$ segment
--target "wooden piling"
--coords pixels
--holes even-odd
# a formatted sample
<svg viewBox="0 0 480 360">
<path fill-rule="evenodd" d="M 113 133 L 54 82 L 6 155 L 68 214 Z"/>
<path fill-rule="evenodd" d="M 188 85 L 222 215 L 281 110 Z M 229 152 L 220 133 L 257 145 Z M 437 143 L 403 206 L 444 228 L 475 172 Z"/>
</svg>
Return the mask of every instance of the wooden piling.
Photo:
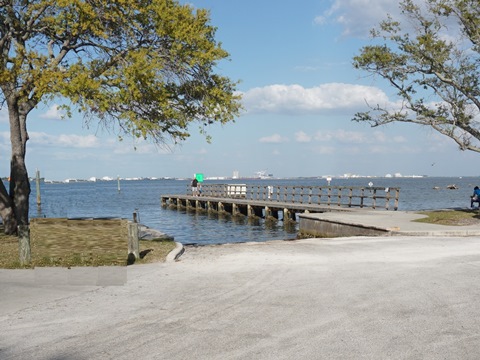
<svg viewBox="0 0 480 360">
<path fill-rule="evenodd" d="M 41 201 L 40 184 L 40 172 L 37 168 L 36 173 L 36 196 L 37 206 L 39 206 L 41 205 Z"/>
<path fill-rule="evenodd" d="M 130 222 L 128 224 L 128 254 L 133 253 L 136 259 L 139 259 L 139 234 L 138 223 Z"/>
</svg>

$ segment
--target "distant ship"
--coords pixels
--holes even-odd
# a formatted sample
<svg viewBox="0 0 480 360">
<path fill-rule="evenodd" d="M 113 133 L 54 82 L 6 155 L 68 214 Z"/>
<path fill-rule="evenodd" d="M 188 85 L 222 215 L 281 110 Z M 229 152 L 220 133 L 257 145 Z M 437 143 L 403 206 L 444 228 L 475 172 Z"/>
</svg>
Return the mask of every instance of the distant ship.
<svg viewBox="0 0 480 360">
<path fill-rule="evenodd" d="M 265 171 L 257 171 L 255 174 L 255 178 L 262 179 L 271 179 L 273 178 L 273 174 L 270 174 Z"/>
</svg>

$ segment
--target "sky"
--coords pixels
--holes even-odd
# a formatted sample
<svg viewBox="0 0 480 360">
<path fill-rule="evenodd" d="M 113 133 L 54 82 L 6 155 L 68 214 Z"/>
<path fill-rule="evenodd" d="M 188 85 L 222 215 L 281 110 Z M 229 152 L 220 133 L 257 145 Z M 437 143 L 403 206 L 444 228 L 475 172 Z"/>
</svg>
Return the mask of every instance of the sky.
<svg viewBox="0 0 480 360">
<path fill-rule="evenodd" d="M 362 47 L 371 43 L 368 32 L 389 14 L 396 15 L 399 11 L 397 3 L 389 0 L 263 0 L 259 1 L 189 0 L 192 6 L 210 9 L 211 24 L 217 27 L 216 38 L 230 55 L 229 59 L 218 64 L 217 72 L 239 82 L 238 89 L 242 94 L 244 111 L 233 123 L 212 126 L 207 130 L 213 139 L 209 145 L 194 125 L 190 129 L 192 136 L 179 146 L 159 147 L 147 142 L 134 142 L 129 139 L 119 142 L 114 134 L 108 133 L 92 123 L 86 127 L 81 116 L 62 120 L 56 103 L 42 104 L 30 114 L 27 123 L 30 139 L 27 144 L 26 164 L 31 177 L 38 168 L 42 177 L 50 180 L 81 179 L 109 177 L 170 177 L 191 178 L 196 172 L 208 177 L 231 177 L 235 171 L 242 177 L 251 177 L 261 170 L 279 177 L 341 176 L 348 174 L 367 176 L 383 176 L 390 174 L 440 176 L 477 176 L 480 172 L 475 165 L 480 154 L 460 151 L 454 142 L 427 127 L 411 124 L 393 124 L 375 128 L 351 120 L 355 112 L 368 110 L 366 102 L 395 102 L 395 92 L 383 81 L 353 68 L 352 60 Z M 7 114 L 4 108 L 0 113 L 0 176 L 8 176 L 10 149 Z"/>
</svg>

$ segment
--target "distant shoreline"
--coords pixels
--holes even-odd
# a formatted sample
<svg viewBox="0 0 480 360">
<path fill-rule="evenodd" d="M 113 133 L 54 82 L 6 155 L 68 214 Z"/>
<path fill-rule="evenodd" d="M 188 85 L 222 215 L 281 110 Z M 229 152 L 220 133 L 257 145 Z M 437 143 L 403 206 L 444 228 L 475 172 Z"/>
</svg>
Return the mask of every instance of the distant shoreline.
<svg viewBox="0 0 480 360">
<path fill-rule="evenodd" d="M 205 177 L 203 181 L 226 181 L 259 180 L 263 181 L 268 180 L 313 180 L 340 179 L 344 180 L 353 179 L 360 179 L 364 178 L 369 179 L 391 179 L 414 178 L 450 178 L 454 179 L 463 178 L 472 178 L 479 177 L 474 175 L 462 176 L 440 176 L 418 175 L 399 175 L 395 176 L 386 174 L 385 176 L 373 175 L 331 176 L 327 175 L 317 176 L 283 177 L 240 177 L 236 178 L 232 177 Z M 154 181 L 161 180 L 190 181 L 190 178 L 176 177 L 126 177 L 112 178 L 108 177 L 98 178 L 93 177 L 88 179 L 78 178 L 68 178 L 64 180 L 53 180 L 42 178 L 39 179 L 41 183 L 51 184 L 72 183 L 113 182 L 114 181 Z M 1 179 L 6 182 L 10 181 L 6 176 Z M 37 178 L 30 178 L 30 182 L 35 182 Z"/>
</svg>

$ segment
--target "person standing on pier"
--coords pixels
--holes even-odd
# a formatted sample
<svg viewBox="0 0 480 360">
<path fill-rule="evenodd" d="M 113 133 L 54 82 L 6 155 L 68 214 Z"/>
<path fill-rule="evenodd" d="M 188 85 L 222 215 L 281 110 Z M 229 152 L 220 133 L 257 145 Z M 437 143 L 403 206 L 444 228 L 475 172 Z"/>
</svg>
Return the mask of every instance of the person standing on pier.
<svg viewBox="0 0 480 360">
<path fill-rule="evenodd" d="M 194 196 L 198 196 L 198 180 L 194 177 L 191 183 L 191 188 L 193 197 Z"/>
</svg>

